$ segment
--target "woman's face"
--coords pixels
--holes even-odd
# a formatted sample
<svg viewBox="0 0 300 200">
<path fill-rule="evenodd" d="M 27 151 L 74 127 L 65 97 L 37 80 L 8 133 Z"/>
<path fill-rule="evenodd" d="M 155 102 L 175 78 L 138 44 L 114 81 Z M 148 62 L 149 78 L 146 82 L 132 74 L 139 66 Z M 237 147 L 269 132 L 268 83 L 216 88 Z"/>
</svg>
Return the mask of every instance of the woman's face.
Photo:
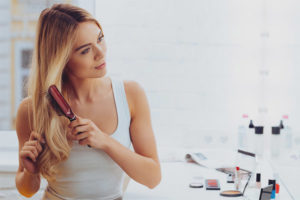
<svg viewBox="0 0 300 200">
<path fill-rule="evenodd" d="M 70 56 L 69 62 L 67 63 L 65 71 L 68 76 L 74 76 L 81 79 L 103 77 L 106 73 L 106 66 L 105 62 L 106 50 L 106 45 L 104 40 L 104 36 L 100 28 L 93 22 L 83 22 L 79 24 L 72 52 Z"/>
</svg>

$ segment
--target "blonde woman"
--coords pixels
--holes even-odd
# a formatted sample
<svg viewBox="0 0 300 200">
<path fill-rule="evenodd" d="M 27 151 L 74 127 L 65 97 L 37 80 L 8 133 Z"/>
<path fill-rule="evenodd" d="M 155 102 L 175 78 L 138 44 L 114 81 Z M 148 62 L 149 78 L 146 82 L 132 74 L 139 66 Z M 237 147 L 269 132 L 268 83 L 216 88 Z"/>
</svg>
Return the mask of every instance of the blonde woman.
<svg viewBox="0 0 300 200">
<path fill-rule="evenodd" d="M 107 68 L 105 60 L 106 52 L 106 46 L 102 29 L 99 23 L 86 10 L 67 4 L 56 4 L 51 7 L 42 11 L 38 22 L 35 48 L 32 67 L 28 87 L 28 97 L 23 100 L 19 107 L 17 116 L 16 127 L 19 143 L 19 167 L 16 177 L 16 187 L 23 196 L 31 197 L 40 189 L 40 175 L 47 179 L 48 183 L 42 199 L 122 199 L 122 186 L 125 173 L 134 180 L 152 189 L 161 181 L 161 174 L 154 136 L 151 123 L 149 107 L 144 90 L 136 81 L 122 81 L 106 76 Z M 65 118 L 57 114 L 47 97 L 47 89 L 52 83 L 56 85 L 70 105 L 77 117 L 75 121 L 70 122 Z M 129 149 L 132 143 L 134 152 Z"/>
</svg>

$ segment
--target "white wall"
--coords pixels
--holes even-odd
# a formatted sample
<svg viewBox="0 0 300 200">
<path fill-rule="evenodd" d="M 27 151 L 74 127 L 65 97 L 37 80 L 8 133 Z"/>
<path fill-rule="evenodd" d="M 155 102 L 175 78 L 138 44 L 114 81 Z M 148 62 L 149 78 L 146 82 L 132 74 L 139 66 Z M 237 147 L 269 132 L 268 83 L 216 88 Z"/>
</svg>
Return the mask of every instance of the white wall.
<svg viewBox="0 0 300 200">
<path fill-rule="evenodd" d="M 110 75 L 135 80 L 142 84 L 146 91 L 150 102 L 154 129 L 159 147 L 169 146 L 174 147 L 181 147 L 209 146 L 227 141 L 226 145 L 232 144 L 236 137 L 238 121 L 243 113 L 247 113 L 258 122 L 269 127 L 277 125 L 282 115 L 286 114 L 290 115 L 293 131 L 297 131 L 297 121 L 300 109 L 297 103 L 300 97 L 298 90 L 300 71 L 297 67 L 300 61 L 298 54 L 300 50 L 298 34 L 300 30 L 298 23 L 300 2 L 289 0 L 285 1 L 273 0 L 248 0 L 244 1 L 236 0 L 189 0 L 185 1 L 179 0 L 150 1 L 146 0 L 102 0 L 96 2 L 96 15 L 103 27 L 108 49 L 108 67 Z"/>
</svg>

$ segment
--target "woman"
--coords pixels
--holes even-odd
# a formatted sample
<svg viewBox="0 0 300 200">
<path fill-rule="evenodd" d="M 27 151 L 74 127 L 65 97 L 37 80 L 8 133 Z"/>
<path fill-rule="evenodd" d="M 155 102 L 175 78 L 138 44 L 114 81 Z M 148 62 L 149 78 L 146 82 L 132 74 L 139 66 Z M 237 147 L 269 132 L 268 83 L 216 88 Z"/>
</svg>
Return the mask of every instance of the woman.
<svg viewBox="0 0 300 200">
<path fill-rule="evenodd" d="M 19 143 L 19 167 L 16 177 L 16 186 L 19 192 L 26 197 L 30 197 L 38 191 L 40 186 L 40 175 L 47 179 L 48 183 L 43 199 L 122 199 L 122 186 L 125 173 L 134 180 L 152 189 L 160 182 L 161 174 L 154 136 L 151 124 L 149 107 L 145 93 L 141 86 L 133 81 L 124 81 L 116 80 L 106 76 L 106 65 L 105 61 L 106 49 L 103 32 L 99 23 L 85 10 L 68 4 L 55 4 L 49 9 L 43 10 L 38 21 L 35 51 L 33 57 L 33 62 L 28 87 L 28 97 L 23 100 L 19 107 L 17 116 L 16 127 Z M 70 105 L 77 117 L 75 121 L 70 122 L 53 109 L 46 92 L 51 84 L 56 85 Z M 131 142 L 134 148 L 134 152 L 129 149 Z"/>
</svg>

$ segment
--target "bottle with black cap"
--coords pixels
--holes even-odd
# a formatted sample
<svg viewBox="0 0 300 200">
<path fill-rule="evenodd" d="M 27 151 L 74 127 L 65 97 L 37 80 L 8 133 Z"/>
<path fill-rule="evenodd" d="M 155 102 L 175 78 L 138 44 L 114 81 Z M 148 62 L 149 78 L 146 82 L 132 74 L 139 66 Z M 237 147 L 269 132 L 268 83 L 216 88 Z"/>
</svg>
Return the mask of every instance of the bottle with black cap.
<svg viewBox="0 0 300 200">
<path fill-rule="evenodd" d="M 248 150 L 251 152 L 255 152 L 254 149 L 255 149 L 254 145 L 255 143 L 254 139 L 255 133 L 255 127 L 253 121 L 254 120 L 250 120 L 250 122 L 248 128 L 248 137 L 249 135 L 248 139 L 249 137 L 248 144 Z"/>
<path fill-rule="evenodd" d="M 258 157 L 262 157 L 263 156 L 264 144 L 264 138 L 263 131 L 264 127 L 262 126 L 256 126 L 255 129 L 255 153 Z"/>
<path fill-rule="evenodd" d="M 259 189 L 261 188 L 261 174 L 260 173 L 256 173 L 256 188 Z"/>
<path fill-rule="evenodd" d="M 255 128 L 254 123 L 253 125 L 253 120 L 250 120 L 249 127 L 250 129 Z"/>
<path fill-rule="evenodd" d="M 271 199 L 275 199 L 275 194 L 276 192 L 275 188 L 276 190 L 276 180 L 274 179 L 269 179 L 268 184 L 273 186 L 272 189 L 271 195 Z"/>
<path fill-rule="evenodd" d="M 280 127 L 278 126 L 274 126 L 276 127 L 272 127 L 271 143 L 270 147 L 271 145 L 271 157 L 274 158 L 278 158 L 280 154 L 280 150 L 282 139 L 281 141 L 280 131 Z"/>
</svg>

